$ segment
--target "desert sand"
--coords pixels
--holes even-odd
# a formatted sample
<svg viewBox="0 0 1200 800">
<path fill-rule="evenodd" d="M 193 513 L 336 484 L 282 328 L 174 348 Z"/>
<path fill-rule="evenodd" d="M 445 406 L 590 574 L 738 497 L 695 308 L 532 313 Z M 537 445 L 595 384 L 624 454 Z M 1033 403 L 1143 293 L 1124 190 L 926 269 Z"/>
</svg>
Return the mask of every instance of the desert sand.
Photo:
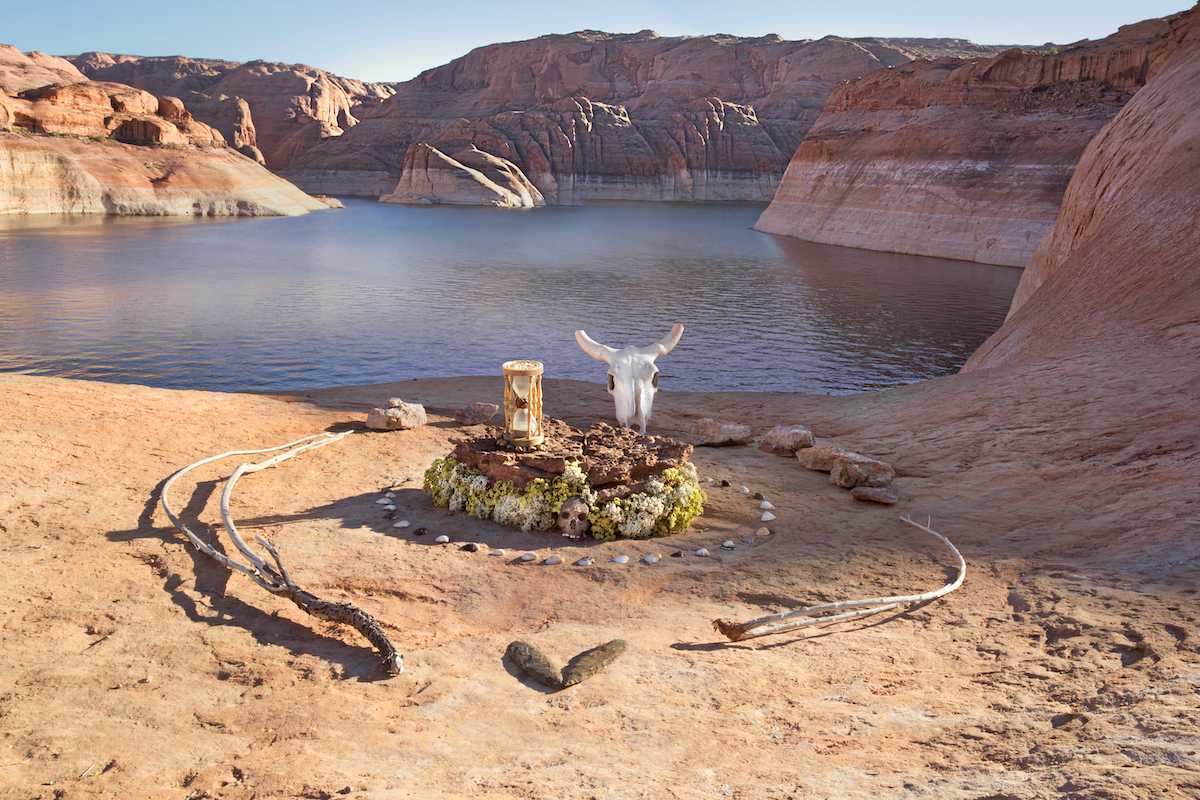
<svg viewBox="0 0 1200 800">
<path fill-rule="evenodd" d="M 5 576 L 0 583 L 0 797 L 745 798 L 826 797 L 1194 797 L 1200 790 L 1195 677 L 1200 660 L 1195 553 L 1157 554 L 1151 520 L 1171 518 L 1192 502 L 1178 475 L 1133 472 L 1121 461 L 1145 445 L 1116 424 L 1126 410 L 1112 404 L 1078 415 L 1079 382 L 1096 375 L 1067 365 L 1047 402 L 1026 403 L 1026 375 L 996 369 L 873 395 L 837 399 L 795 395 L 662 393 L 653 428 L 682 434 L 700 414 L 744 415 L 760 434 L 774 423 L 804 421 L 823 437 L 889 459 L 898 469 L 899 506 L 857 503 L 819 474 L 753 447 L 696 450 L 702 475 L 734 486 L 709 485 L 709 509 L 692 532 L 673 539 L 581 545 L 547 534 L 525 534 L 434 509 L 418 487 L 423 468 L 466 430 L 449 420 L 455 407 L 500 395 L 498 377 L 424 381 L 278 397 L 176 391 L 22 376 L 0 377 L 0 544 Z M 281 443 L 316 431 L 352 427 L 356 432 L 336 444 L 242 480 L 233 512 L 246 532 L 265 533 L 281 547 L 298 581 L 327 598 L 354 601 L 379 618 L 407 660 L 404 674 L 385 679 L 371 650 L 352 630 L 321 624 L 194 552 L 157 508 L 156 488 L 175 469 L 212 452 Z M 970 567 L 965 587 L 933 605 L 849 625 L 731 644 L 710 629 L 715 617 L 745 618 L 810 601 L 934 588 L 954 570 L 942 546 L 897 521 L 900 513 L 926 514 L 961 547 Z M 599 676 L 561 693 L 546 693 L 512 673 L 501 658 L 511 639 L 532 641 L 560 660 L 617 636 L 630 642 L 628 654 Z M 546 412 L 580 424 L 612 414 L 603 386 L 549 380 Z M 220 480 L 237 464 L 228 461 L 186 478 L 173 500 L 187 521 L 216 526 Z M 390 394 L 426 403 L 432 423 L 413 431 L 359 432 L 366 408 Z M 597 559 L 592 568 L 514 564 L 510 557 L 524 549 Z M 753 538 L 759 511 L 737 488 L 743 482 L 778 505 L 772 536 Z M 397 531 L 375 500 L 390 486 L 412 528 Z M 616 552 L 663 554 L 656 566 L 607 564 Z M 465 540 L 508 549 L 505 559 L 456 549 Z M 668 557 L 700 546 L 713 550 L 711 559 Z M 1057 438 L 1036 434 L 1054 425 L 1071 427 Z M 990 409 L 1012 408 L 1007 427 Z M 431 544 L 440 532 L 456 544 Z"/>
</svg>

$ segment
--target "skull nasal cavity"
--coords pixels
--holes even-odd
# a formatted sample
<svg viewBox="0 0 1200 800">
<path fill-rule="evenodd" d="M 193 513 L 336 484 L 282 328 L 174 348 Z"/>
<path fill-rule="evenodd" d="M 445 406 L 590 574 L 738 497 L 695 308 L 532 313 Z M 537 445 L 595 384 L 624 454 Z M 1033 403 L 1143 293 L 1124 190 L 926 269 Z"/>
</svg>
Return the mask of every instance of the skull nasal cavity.
<svg viewBox="0 0 1200 800">
<path fill-rule="evenodd" d="M 653 387 L 657 388 L 659 383 L 659 373 L 655 372 L 652 377 L 651 382 Z"/>
<path fill-rule="evenodd" d="M 608 373 L 607 377 L 608 385 L 608 389 L 611 391 L 615 389 L 615 378 L 612 373 Z"/>
</svg>

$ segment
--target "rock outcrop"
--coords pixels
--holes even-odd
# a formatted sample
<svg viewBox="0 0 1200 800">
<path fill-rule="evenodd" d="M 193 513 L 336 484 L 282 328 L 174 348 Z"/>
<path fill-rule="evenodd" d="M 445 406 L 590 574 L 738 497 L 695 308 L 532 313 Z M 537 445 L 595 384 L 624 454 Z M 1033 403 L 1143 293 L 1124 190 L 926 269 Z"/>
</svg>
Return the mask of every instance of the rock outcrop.
<svg viewBox="0 0 1200 800">
<path fill-rule="evenodd" d="M 473 147 L 514 164 L 550 203 L 573 203 L 588 199 L 693 200 L 769 200 L 790 157 L 836 82 L 907 62 L 920 54 L 999 52 L 956 40 L 905 40 L 826 38 L 814 41 L 785 41 L 774 35 L 747 39 L 729 36 L 662 37 L 650 31 L 624 35 L 583 31 L 483 47 L 395 87 L 396 95 L 358 114 L 359 124 L 293 158 L 283 174 L 312 192 L 377 195 L 396 193 L 407 165 L 425 166 L 425 157 L 414 157 L 413 149 L 425 144 L 450 155 Z"/>
<path fill-rule="evenodd" d="M 1022 277 L 1008 320 L 969 360 L 966 371 L 1070 357 L 1110 359 L 1119 363 L 1133 376 L 1139 376 L 1138 356 L 1170 360 L 1181 377 L 1200 378 L 1200 268 L 1196 265 L 1200 246 L 1200 131 L 1200 7 L 1172 20 L 1156 58 L 1147 67 L 1149 82 L 1089 144 L 1070 183 L 1053 230 Z"/>
<path fill-rule="evenodd" d="M 918 62 L 876 72 L 838 87 L 830 96 L 824 112 L 797 149 L 773 201 L 755 226 L 758 230 L 832 244 L 1024 267 L 1054 222 L 1062 196 L 1083 148 L 1144 82 L 1172 26 L 1171 18 L 1133 24 L 1102 40 L 1081 42 L 1042 54 L 1012 49 L 994 56 L 963 62 L 943 59 Z"/>
<path fill-rule="evenodd" d="M 325 138 L 338 136 L 358 122 L 355 115 L 360 108 L 368 109 L 391 95 L 391 85 L 350 80 L 310 66 L 256 61 L 243 63 L 179 56 L 151 57 L 91 52 L 70 59 L 86 75 L 95 80 L 115 81 L 139 87 L 155 93 L 182 97 L 197 117 L 220 131 L 231 145 L 275 170 L 289 169 L 298 156 Z"/>
<path fill-rule="evenodd" d="M 450 157 L 430 145 L 422 143 L 410 148 L 401 179 L 393 192 L 381 197 L 380 201 L 392 203 L 426 204 L 489 205 L 504 208 L 532 208 L 546 205 L 542 194 L 513 163 L 471 147 Z"/>
<path fill-rule="evenodd" d="M 326 207 L 252 161 L 228 149 L 222 133 L 195 119 L 180 98 L 156 95 L 128 85 L 87 80 L 66 61 L 32 54 L 21 61 L 6 48 L 0 50 L 4 91 L 0 93 L 0 214 L 95 213 L 142 215 L 292 215 Z"/>
</svg>

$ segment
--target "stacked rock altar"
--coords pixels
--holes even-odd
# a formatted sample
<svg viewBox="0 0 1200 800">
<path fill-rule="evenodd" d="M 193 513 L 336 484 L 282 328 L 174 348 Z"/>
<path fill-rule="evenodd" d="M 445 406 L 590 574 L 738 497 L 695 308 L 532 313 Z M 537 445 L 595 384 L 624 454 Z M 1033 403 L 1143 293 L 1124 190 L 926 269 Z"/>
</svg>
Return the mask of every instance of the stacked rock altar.
<svg viewBox="0 0 1200 800">
<path fill-rule="evenodd" d="M 425 475 L 424 486 L 436 505 L 527 530 L 557 530 L 573 538 L 588 535 L 595 539 L 646 538 L 683 532 L 702 511 L 706 498 L 690 459 L 692 446 L 664 436 L 643 436 L 632 430 L 598 423 L 585 432 L 560 420 L 546 419 L 543 426 L 544 440 L 537 448 L 515 448 L 509 445 L 501 429 L 491 428 L 458 444 L 450 455 L 434 462 Z"/>
</svg>

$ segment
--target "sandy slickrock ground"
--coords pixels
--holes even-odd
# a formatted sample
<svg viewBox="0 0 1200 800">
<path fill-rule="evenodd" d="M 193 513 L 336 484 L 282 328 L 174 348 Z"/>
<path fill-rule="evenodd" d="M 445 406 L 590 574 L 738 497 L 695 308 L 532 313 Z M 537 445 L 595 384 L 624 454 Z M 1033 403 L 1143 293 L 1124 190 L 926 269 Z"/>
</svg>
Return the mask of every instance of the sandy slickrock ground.
<svg viewBox="0 0 1200 800">
<path fill-rule="evenodd" d="M 0 383 L 0 797 L 745 798 L 913 798 L 1196 797 L 1200 790 L 1198 561 L 1159 520 L 1182 517 L 1195 460 L 1182 459 L 1177 471 L 1132 471 L 1119 463 L 1141 444 L 1113 425 L 1129 408 L 1101 405 L 1079 415 L 1079 379 L 1122 380 L 1076 358 L 1056 372 L 1044 403 L 1022 402 L 1030 375 L 993 370 L 880 394 L 837 399 L 795 395 L 661 395 L 657 429 L 680 432 L 700 413 L 726 415 L 741 406 L 760 432 L 776 422 L 808 421 L 822 435 L 893 461 L 903 502 L 892 508 L 856 503 L 821 475 L 751 447 L 698 450 L 703 476 L 731 479 L 736 488 L 712 487 L 708 514 L 679 540 L 580 545 L 555 537 L 515 532 L 435 510 L 417 489 L 422 471 L 462 430 L 446 419 L 460 403 L 499 395 L 496 378 L 423 381 L 286 398 L 176 391 L 11 375 Z M 359 421 L 368 404 L 392 394 L 427 403 L 432 424 L 416 431 L 360 434 L 239 483 L 233 512 L 248 532 L 264 532 L 280 545 L 296 577 L 324 597 L 353 600 L 380 618 L 407 658 L 403 676 L 381 680 L 371 652 L 351 631 L 322 624 L 199 556 L 170 530 L 155 502 L 157 485 L 178 466 L 225 449 L 273 444 Z M 927 514 L 960 545 L 971 567 L 965 587 L 941 603 L 856 624 L 735 644 L 722 643 L 708 625 L 715 616 L 745 618 L 806 601 L 924 589 L 944 582 L 953 566 L 939 545 L 895 520 L 902 513 Z M 512 638 L 534 641 L 560 660 L 615 636 L 630 642 L 626 656 L 597 678 L 555 695 L 522 682 L 501 660 Z M 529 566 L 431 544 L 437 532 L 517 551 L 607 556 L 710 547 L 713 559 L 665 557 L 659 565 Z M 549 381 L 546 411 L 580 424 L 611 413 L 601 386 Z M 216 501 L 231 461 L 185 479 L 174 500 L 189 520 L 219 526 Z M 735 489 L 743 482 L 778 505 L 774 536 L 746 545 L 759 511 Z M 402 515 L 431 533 L 420 539 L 394 531 L 374 500 L 395 483 Z M 1185 390 L 1162 375 L 1155 397 L 1168 404 Z M 1173 557 L 1155 551 L 1156 535 L 1167 537 Z M 726 537 L 740 542 L 732 554 L 716 547 Z"/>
</svg>

